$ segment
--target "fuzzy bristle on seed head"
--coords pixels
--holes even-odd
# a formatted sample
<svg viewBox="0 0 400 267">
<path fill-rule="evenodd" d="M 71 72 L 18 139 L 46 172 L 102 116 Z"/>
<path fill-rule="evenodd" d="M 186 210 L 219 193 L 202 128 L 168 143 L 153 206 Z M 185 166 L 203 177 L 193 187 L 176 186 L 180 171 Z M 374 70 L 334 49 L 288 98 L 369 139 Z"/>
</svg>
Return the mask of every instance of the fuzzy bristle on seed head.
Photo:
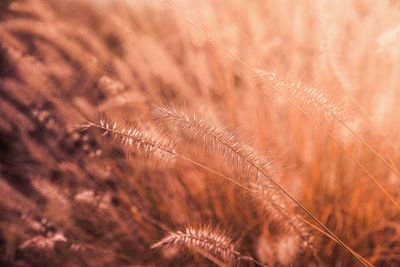
<svg viewBox="0 0 400 267">
<path fill-rule="evenodd" d="M 333 128 L 339 120 L 345 120 L 348 113 L 346 105 L 344 102 L 339 102 L 335 100 L 318 88 L 306 85 L 300 82 L 293 82 L 280 77 L 275 72 L 268 72 L 261 70 L 257 70 L 254 76 L 260 79 L 260 83 L 269 85 L 270 86 L 307 114 L 311 116 L 327 128 Z"/>
<path fill-rule="evenodd" d="M 159 249 L 167 246 L 176 245 L 185 249 L 192 253 L 199 253 L 197 252 L 202 251 L 230 265 L 236 263 L 240 259 L 241 255 L 236 249 L 233 240 L 222 230 L 208 226 L 195 228 L 188 226 L 184 230 L 171 233 L 160 241 L 152 245 L 152 249 Z"/>
<path fill-rule="evenodd" d="M 268 177 L 271 178 L 275 176 L 278 168 L 274 157 L 270 155 L 264 156 L 253 148 L 241 142 L 237 136 L 227 130 L 218 127 L 211 124 L 207 121 L 199 118 L 200 116 L 188 115 L 178 111 L 171 107 L 160 107 L 155 110 L 156 115 L 162 120 L 178 128 L 180 136 L 185 138 L 201 147 L 206 151 L 214 155 L 217 153 L 223 157 L 219 157 L 225 161 L 238 179 L 243 183 L 268 183 Z"/>
<path fill-rule="evenodd" d="M 146 129 L 137 125 L 128 126 L 117 122 L 103 119 L 96 123 L 89 123 L 89 126 L 102 130 L 104 135 L 108 135 L 117 143 L 122 147 L 127 155 L 136 154 L 153 155 L 160 158 L 173 158 L 176 154 L 173 143 L 164 140 L 162 136 L 154 131 L 152 131 L 148 128 Z"/>
</svg>

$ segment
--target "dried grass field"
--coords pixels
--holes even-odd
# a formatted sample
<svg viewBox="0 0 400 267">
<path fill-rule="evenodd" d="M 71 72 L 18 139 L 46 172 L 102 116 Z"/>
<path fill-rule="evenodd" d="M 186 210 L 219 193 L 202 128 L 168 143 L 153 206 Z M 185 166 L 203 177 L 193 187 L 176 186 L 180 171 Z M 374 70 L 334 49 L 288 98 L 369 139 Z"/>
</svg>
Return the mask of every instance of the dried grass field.
<svg viewBox="0 0 400 267">
<path fill-rule="evenodd" d="M 0 0 L 0 266 L 30 267 L 59 266 L 400 266 L 400 2 L 393 0 L 230 0 L 226 1 L 210 0 Z"/>
</svg>

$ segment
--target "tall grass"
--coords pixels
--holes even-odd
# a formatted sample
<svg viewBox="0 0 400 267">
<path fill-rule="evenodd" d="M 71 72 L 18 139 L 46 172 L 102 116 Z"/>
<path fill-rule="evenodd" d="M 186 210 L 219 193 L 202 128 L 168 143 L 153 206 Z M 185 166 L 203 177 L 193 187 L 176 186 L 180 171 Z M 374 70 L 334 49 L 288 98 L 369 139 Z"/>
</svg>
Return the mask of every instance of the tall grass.
<svg viewBox="0 0 400 267">
<path fill-rule="evenodd" d="M 399 262 L 399 150 L 397 115 L 399 111 L 399 96 L 398 2 L 392 1 L 351 0 L 317 1 L 242 1 L 142 1 L 14 0 L 0 2 L 0 193 L 3 197 L 0 207 L 0 265 L 11 266 L 305 266 L 397 266 Z"/>
</svg>

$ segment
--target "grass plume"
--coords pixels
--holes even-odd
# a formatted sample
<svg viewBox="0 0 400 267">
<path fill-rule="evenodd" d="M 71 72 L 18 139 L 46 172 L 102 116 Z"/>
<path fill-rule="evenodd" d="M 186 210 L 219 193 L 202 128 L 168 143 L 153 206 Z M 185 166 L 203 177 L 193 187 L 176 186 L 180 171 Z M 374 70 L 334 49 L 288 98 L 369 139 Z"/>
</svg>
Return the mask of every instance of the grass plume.
<svg viewBox="0 0 400 267">
<path fill-rule="evenodd" d="M 171 233 L 158 242 L 152 245 L 151 248 L 158 249 L 168 246 L 175 245 L 182 247 L 195 254 L 197 249 L 201 249 L 214 256 L 229 265 L 235 264 L 241 258 L 241 254 L 236 249 L 233 241 L 223 230 L 210 227 L 210 226 L 195 228 L 187 226 L 184 230 Z"/>
</svg>

